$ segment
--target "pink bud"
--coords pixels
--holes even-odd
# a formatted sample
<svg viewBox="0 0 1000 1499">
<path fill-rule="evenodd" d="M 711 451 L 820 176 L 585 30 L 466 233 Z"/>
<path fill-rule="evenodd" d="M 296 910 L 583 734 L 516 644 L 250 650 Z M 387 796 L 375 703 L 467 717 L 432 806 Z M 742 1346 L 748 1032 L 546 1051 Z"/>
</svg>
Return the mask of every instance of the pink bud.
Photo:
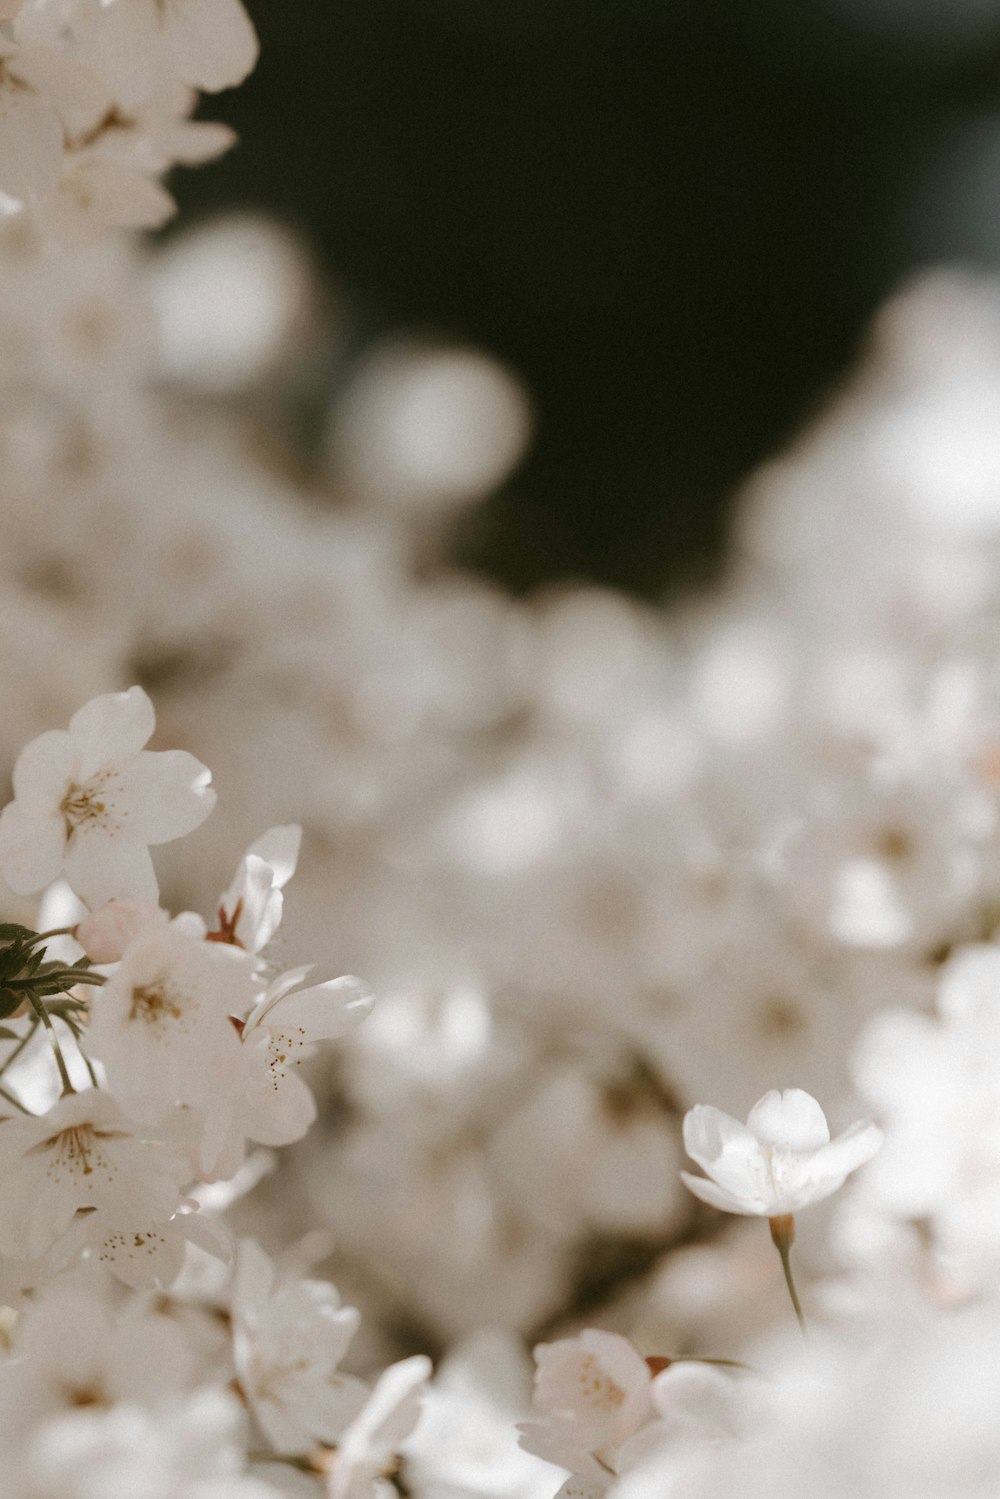
<svg viewBox="0 0 1000 1499">
<path fill-rule="evenodd" d="M 74 929 L 74 936 L 91 960 L 100 964 L 116 962 L 120 960 L 126 947 L 149 922 L 165 914 L 153 903 L 138 899 L 111 899 L 107 904 L 85 917 Z"/>
</svg>

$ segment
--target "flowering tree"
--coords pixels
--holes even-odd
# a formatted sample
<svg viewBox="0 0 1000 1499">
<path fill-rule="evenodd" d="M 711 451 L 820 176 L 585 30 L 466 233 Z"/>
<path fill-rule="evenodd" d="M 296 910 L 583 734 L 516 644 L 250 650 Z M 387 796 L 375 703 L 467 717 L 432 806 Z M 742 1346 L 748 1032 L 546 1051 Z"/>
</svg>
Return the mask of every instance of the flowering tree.
<svg viewBox="0 0 1000 1499">
<path fill-rule="evenodd" d="M 4 504 L 1 754 L 13 787 L 0 819 L 0 1448 L 11 1499 L 254 1499 L 268 1495 L 435 1499 L 797 1494 L 992 1499 L 1000 1477 L 995 1421 L 999 1213 L 996 587 L 1000 314 L 989 286 L 938 278 L 889 308 L 863 385 L 745 497 L 736 563 L 716 599 L 671 614 L 587 588 L 521 602 L 444 569 L 437 548 L 444 516 L 500 475 L 527 429 L 516 385 L 483 355 L 407 347 L 376 352 L 330 418 L 330 461 L 347 500 L 326 510 L 261 445 L 239 402 L 279 389 L 322 318 L 302 251 L 267 225 L 230 225 L 152 254 L 133 237 L 173 212 L 163 176 L 231 145 L 229 130 L 193 118 L 198 93 L 237 84 L 254 64 L 257 40 L 239 0 L 0 0 L 0 448 Z M 533 1419 L 526 1347 L 536 1345 Z"/>
</svg>

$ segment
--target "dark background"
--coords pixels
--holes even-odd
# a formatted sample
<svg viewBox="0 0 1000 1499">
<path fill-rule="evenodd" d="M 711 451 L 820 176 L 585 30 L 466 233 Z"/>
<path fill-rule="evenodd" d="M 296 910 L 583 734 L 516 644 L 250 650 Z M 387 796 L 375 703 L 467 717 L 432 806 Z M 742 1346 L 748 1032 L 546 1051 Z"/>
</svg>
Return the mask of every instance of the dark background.
<svg viewBox="0 0 1000 1499">
<path fill-rule="evenodd" d="M 505 491 L 464 524 L 455 543 L 459 559 L 523 588 L 562 577 L 597 579 L 652 593 L 705 579 L 721 553 L 728 497 L 748 469 L 783 443 L 852 363 L 873 310 L 913 267 L 940 258 L 992 261 L 1000 238 L 1000 0 L 247 0 L 263 44 L 259 70 L 241 90 L 207 102 L 206 115 L 234 123 L 243 145 L 228 158 L 175 184 L 187 214 L 250 202 L 303 228 L 346 295 L 356 345 L 394 328 L 431 329 L 486 346 L 521 371 L 536 401 L 540 427 L 531 455 Z"/>
</svg>

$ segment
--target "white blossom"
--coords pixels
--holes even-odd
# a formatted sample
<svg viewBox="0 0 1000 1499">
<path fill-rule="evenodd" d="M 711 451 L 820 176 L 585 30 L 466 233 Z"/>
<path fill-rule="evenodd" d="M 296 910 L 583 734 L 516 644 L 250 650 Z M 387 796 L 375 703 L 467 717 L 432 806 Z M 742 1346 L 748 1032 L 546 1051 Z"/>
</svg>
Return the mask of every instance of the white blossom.
<svg viewBox="0 0 1000 1499">
<path fill-rule="evenodd" d="M 177 920 L 167 925 L 156 921 L 143 926 L 104 987 L 94 997 L 85 1042 L 88 1053 L 102 1062 L 111 1090 L 136 1117 L 156 1123 L 177 1103 L 208 1110 L 237 1087 L 242 1052 L 234 1018 L 239 1019 L 253 1006 L 260 993 L 245 955 L 232 948 L 203 942 Z"/>
<path fill-rule="evenodd" d="M 150 752 L 143 749 L 154 728 L 154 709 L 143 689 L 134 687 L 125 692 L 97 697 L 73 714 L 68 731 L 50 730 L 23 749 L 13 771 L 15 799 L 0 814 L 0 871 L 18 893 L 39 891 L 63 872 L 75 892 L 93 908 L 116 896 L 155 900 L 158 886 L 147 847 L 180 837 L 197 827 L 214 807 L 215 793 L 209 788 L 210 772 L 185 751 Z"/>
<path fill-rule="evenodd" d="M 392 1365 L 382 1373 L 361 1410 L 344 1432 L 331 1459 L 326 1478 L 326 1499 L 379 1499 L 390 1490 L 384 1479 L 394 1470 L 400 1448 L 415 1428 L 420 1416 L 422 1394 L 431 1373 L 430 1359 L 417 1355 Z"/>
<path fill-rule="evenodd" d="M 360 1379 L 341 1373 L 338 1367 L 361 1320 L 355 1308 L 342 1306 L 335 1288 L 330 1283 L 281 1276 L 261 1249 L 250 1240 L 240 1245 L 232 1299 L 233 1333 L 237 1374 L 255 1419 L 275 1452 L 292 1454 L 308 1451 L 319 1442 L 335 1445 L 349 1421 L 359 1412 L 368 1391 Z"/>
<path fill-rule="evenodd" d="M 185 1170 L 176 1153 L 162 1144 L 142 1139 L 111 1096 L 94 1089 L 62 1098 L 48 1113 L 40 1117 L 15 1117 L 0 1123 L 0 1250 L 27 1259 L 41 1255 L 83 1215 L 87 1239 L 97 1242 L 107 1230 L 127 1225 L 168 1220 L 178 1205 Z"/>
<path fill-rule="evenodd" d="M 848 1175 L 876 1155 L 883 1134 L 875 1125 L 858 1121 L 832 1141 L 822 1108 L 811 1096 L 798 1089 L 768 1092 L 752 1109 L 745 1125 L 711 1106 L 697 1105 L 684 1116 L 684 1142 L 688 1153 L 707 1174 L 708 1180 L 682 1171 L 681 1178 L 698 1198 L 726 1212 L 773 1218 L 793 1213 L 838 1191 Z"/>
</svg>

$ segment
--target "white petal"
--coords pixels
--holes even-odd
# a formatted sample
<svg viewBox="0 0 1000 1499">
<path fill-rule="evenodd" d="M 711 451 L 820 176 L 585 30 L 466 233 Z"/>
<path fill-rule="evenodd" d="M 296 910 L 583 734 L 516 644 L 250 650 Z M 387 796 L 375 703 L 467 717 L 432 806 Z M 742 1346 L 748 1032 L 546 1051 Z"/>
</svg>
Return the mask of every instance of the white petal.
<svg viewBox="0 0 1000 1499">
<path fill-rule="evenodd" d="M 93 910 L 112 899 L 128 897 L 158 903 L 158 886 L 149 851 L 145 843 L 124 830 L 116 829 L 110 834 L 100 828 L 85 826 L 75 830 L 66 849 L 64 865 L 67 880 L 78 896 Z"/>
<path fill-rule="evenodd" d="M 268 1073 L 260 1076 L 245 1091 L 238 1122 L 246 1137 L 258 1144 L 271 1147 L 280 1147 L 294 1143 L 304 1137 L 314 1122 L 317 1114 L 315 1100 L 309 1087 L 294 1073 L 288 1072 L 275 1087 Z"/>
<path fill-rule="evenodd" d="M 276 1002 L 257 1020 L 269 1029 L 302 1029 L 307 1042 L 339 1038 L 366 1016 L 374 1003 L 372 991 L 363 981 L 353 976 L 344 976 L 285 996 Z"/>
<path fill-rule="evenodd" d="M 13 76 L 26 82 L 60 114 L 67 129 L 75 135 L 83 134 L 93 128 L 107 111 L 112 101 L 103 81 L 91 68 L 72 60 L 53 48 L 21 48 L 8 64 L 8 70 Z"/>
<path fill-rule="evenodd" d="M 57 181 L 63 167 L 63 130 L 55 111 L 29 90 L 7 77 L 0 79 L 0 190 L 18 199 L 28 199 L 48 193 Z"/>
<path fill-rule="evenodd" d="M 105 786 L 105 797 L 113 818 L 126 820 L 130 835 L 150 844 L 160 844 L 188 834 L 203 822 L 215 805 L 216 795 L 210 786 L 211 772 L 193 756 L 183 750 L 161 752 L 141 751 L 130 765 Z"/>
<path fill-rule="evenodd" d="M 64 175 L 48 212 L 53 229 L 69 244 L 83 244 L 109 228 L 154 229 L 164 225 L 176 211 L 176 202 L 165 188 L 139 171 L 110 162 L 91 159 L 75 163 Z"/>
<path fill-rule="evenodd" d="M 59 809 L 71 784 L 78 780 L 79 756 L 67 732 L 59 730 L 44 733 L 27 745 L 18 756 L 13 773 L 13 785 L 16 798 L 24 810 L 42 814 L 48 814 Z"/>
<path fill-rule="evenodd" d="M 259 46 L 255 30 L 240 0 L 168 0 L 165 15 L 167 48 L 178 77 L 191 86 L 210 92 L 235 86 L 244 80 L 257 62 Z"/>
<path fill-rule="evenodd" d="M 300 850 L 302 830 L 299 825 L 294 824 L 271 828 L 251 844 L 247 853 L 263 860 L 273 870 L 273 882 L 279 889 L 284 887 L 295 872 Z"/>
<path fill-rule="evenodd" d="M 883 1133 L 875 1124 L 858 1121 L 851 1126 L 828 1145 L 817 1153 L 810 1165 L 809 1176 L 816 1180 L 837 1180 L 838 1185 L 850 1174 L 873 1158 L 883 1143 Z"/>
<path fill-rule="evenodd" d="M 95 1251 L 95 1257 L 110 1269 L 126 1285 L 134 1289 L 164 1288 L 176 1279 L 182 1268 L 185 1254 L 185 1240 L 168 1223 L 138 1230 L 114 1230 L 109 1232 Z"/>
<path fill-rule="evenodd" d="M 93 699 L 76 712 L 70 720 L 69 733 L 80 756 L 78 773 L 81 783 L 88 780 L 100 769 L 123 766 L 134 758 L 152 735 L 155 725 L 155 716 L 152 702 L 142 688 L 135 686 L 125 692 L 101 695 Z"/>
<path fill-rule="evenodd" d="M 691 1192 L 702 1201 L 721 1210 L 747 1216 L 766 1216 L 769 1210 L 762 1204 L 752 1202 L 748 1199 L 737 1198 L 713 1182 L 682 1170 L 680 1174 L 681 1179 Z"/>
<path fill-rule="evenodd" d="M 755 1184 L 767 1172 L 760 1143 L 747 1127 L 723 1112 L 710 1106 L 698 1105 L 687 1112 L 683 1125 L 684 1144 L 688 1154 L 724 1189 L 735 1194 L 736 1198 L 756 1197 Z"/>
<path fill-rule="evenodd" d="M 823 1110 L 815 1099 L 801 1089 L 771 1090 L 753 1107 L 747 1121 L 748 1128 L 763 1144 L 785 1146 L 796 1152 L 808 1152 L 817 1150 L 829 1143 L 829 1130 Z"/>
<path fill-rule="evenodd" d="M 10 803 L 0 815 L 0 871 L 14 892 L 25 895 L 36 892 L 55 880 L 62 869 L 67 840 L 64 818 L 56 812 L 44 818 L 26 814 L 17 803 Z"/>
</svg>

